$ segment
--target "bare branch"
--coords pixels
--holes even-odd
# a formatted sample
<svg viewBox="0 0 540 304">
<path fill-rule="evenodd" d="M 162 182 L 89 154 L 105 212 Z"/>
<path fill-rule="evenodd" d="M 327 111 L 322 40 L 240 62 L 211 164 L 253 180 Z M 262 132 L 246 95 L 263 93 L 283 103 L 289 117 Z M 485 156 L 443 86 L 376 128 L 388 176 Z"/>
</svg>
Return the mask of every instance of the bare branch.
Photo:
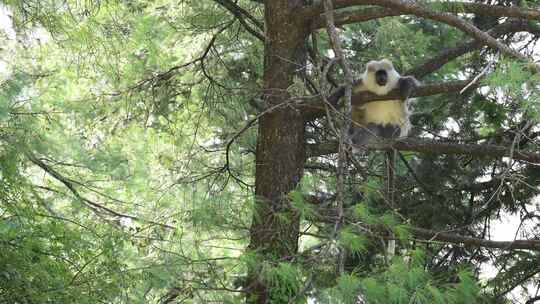
<svg viewBox="0 0 540 304">
<path fill-rule="evenodd" d="M 342 223 L 343 217 L 343 207 L 345 203 L 345 186 L 347 154 L 347 142 L 349 130 L 350 130 L 352 110 L 351 100 L 353 81 L 354 81 L 351 69 L 342 49 L 341 44 L 334 22 L 332 0 L 324 0 L 325 13 L 327 24 L 327 32 L 330 38 L 330 42 L 336 57 L 345 75 L 346 82 L 345 87 L 344 114 L 346 119 L 345 119 L 341 129 L 341 133 L 339 139 L 337 174 L 336 181 L 337 179 L 337 206 L 338 216 L 334 225 L 334 229 L 332 239 L 336 236 L 338 230 Z M 339 264 L 340 273 L 342 270 L 342 259 L 341 258 Z M 327 75 L 323 75 L 324 79 Z"/>
<path fill-rule="evenodd" d="M 339 26 L 347 24 L 363 22 L 375 19 L 392 16 L 398 16 L 403 14 L 399 11 L 383 8 L 371 7 L 353 11 L 343 12 L 335 12 L 335 22 L 336 26 Z M 315 18 L 312 23 L 313 29 L 323 28 L 326 22 L 324 15 Z"/>
<path fill-rule="evenodd" d="M 461 2 L 433 2 L 428 4 L 439 11 L 456 14 L 459 13 L 473 13 L 477 15 L 499 17 L 509 17 L 533 20 L 540 20 L 540 10 L 536 9 L 530 9 L 514 6 L 491 5 L 479 3 Z M 377 5 L 376 1 L 371 1 L 371 3 L 361 0 L 335 0 L 333 6 L 337 9 L 369 4 L 373 5 Z M 305 18 L 312 18 L 318 16 L 323 13 L 324 10 L 322 4 L 319 4 L 303 8 L 301 14 Z M 400 14 L 398 10 L 395 14 Z"/>
<path fill-rule="evenodd" d="M 540 20 L 540 10 L 536 9 L 530 9 L 521 7 L 513 6 L 491 5 L 482 3 L 460 2 L 441 2 L 434 5 L 440 6 L 442 10 L 455 14 L 460 13 L 473 13 L 477 15 L 500 17 L 511 17 L 515 18 Z"/>
<path fill-rule="evenodd" d="M 223 6 L 232 12 L 233 11 L 237 13 L 241 14 L 246 17 L 254 23 L 259 29 L 263 30 L 264 26 L 262 22 L 257 19 L 244 9 L 237 4 L 229 0 L 213 0 L 215 1 Z"/>
<path fill-rule="evenodd" d="M 540 164 L 540 153 L 536 152 L 530 152 L 515 150 L 500 146 L 492 145 L 462 144 L 420 140 L 418 139 L 405 139 L 397 141 L 389 142 L 374 143 L 364 147 L 370 150 L 383 150 L 394 149 L 402 151 L 416 152 L 430 154 L 467 155 L 478 157 L 486 157 L 495 158 L 508 157 L 512 159 L 524 161 L 536 164 Z M 337 142 L 329 142 L 321 144 L 307 144 L 307 154 L 310 158 L 329 154 L 336 153 L 337 149 Z"/>
<path fill-rule="evenodd" d="M 250 14 L 244 9 L 233 2 L 229 0 L 213 0 L 222 6 L 237 18 L 244 28 L 251 34 L 258 39 L 264 42 L 265 38 L 263 34 L 254 29 L 246 22 L 246 18 L 250 20 L 257 27 L 261 30 L 265 29 L 263 23 L 258 20 Z"/>
<path fill-rule="evenodd" d="M 369 4 L 381 6 L 401 11 L 410 14 L 438 21 L 457 28 L 468 34 L 476 39 L 493 48 L 498 50 L 504 54 L 526 61 L 530 61 L 527 57 L 495 39 L 488 34 L 475 27 L 474 25 L 450 13 L 441 13 L 424 8 L 422 5 L 412 2 L 405 2 L 397 0 L 359 0 L 365 4 Z"/>
<path fill-rule="evenodd" d="M 540 251 L 540 240 L 525 240 L 503 241 L 495 241 L 478 238 L 463 236 L 456 234 L 415 227 L 410 227 L 409 229 L 415 236 L 425 240 L 435 241 L 458 244 L 475 247 L 494 248 L 492 249 L 512 250 L 519 249 Z"/>
<path fill-rule="evenodd" d="M 180 70 L 191 66 L 197 63 L 202 62 L 206 59 L 210 51 L 214 46 L 216 40 L 221 33 L 234 23 L 234 21 L 231 21 L 217 31 L 217 33 L 213 35 L 209 42 L 200 56 L 186 63 L 172 67 L 166 71 L 160 72 L 156 74 L 141 80 L 134 85 L 130 86 L 125 90 L 113 93 L 110 95 L 117 96 L 123 94 L 131 90 L 140 89 L 148 85 L 152 86 L 160 81 L 164 81 L 168 80 L 174 76 Z"/>
</svg>

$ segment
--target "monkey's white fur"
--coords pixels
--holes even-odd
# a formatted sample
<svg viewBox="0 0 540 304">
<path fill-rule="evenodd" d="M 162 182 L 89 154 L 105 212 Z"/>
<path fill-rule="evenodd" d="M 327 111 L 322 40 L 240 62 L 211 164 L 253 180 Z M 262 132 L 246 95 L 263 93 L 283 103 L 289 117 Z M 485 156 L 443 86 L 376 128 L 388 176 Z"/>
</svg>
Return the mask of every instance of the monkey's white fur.
<svg viewBox="0 0 540 304">
<path fill-rule="evenodd" d="M 400 127 L 400 137 L 406 137 L 410 129 L 409 113 L 407 101 L 396 100 L 389 100 L 369 102 L 359 107 L 363 114 L 360 121 L 354 120 L 363 125 L 371 123 L 382 125 L 396 125 Z M 401 76 L 394 68 L 392 63 L 387 59 L 383 59 L 379 61 L 369 61 L 363 74 L 361 83 L 353 88 L 354 93 L 366 91 L 379 95 L 385 95 L 399 86 L 399 80 Z M 383 87 L 377 84 L 375 78 L 376 71 L 385 69 L 388 76 L 387 82 Z"/>
</svg>

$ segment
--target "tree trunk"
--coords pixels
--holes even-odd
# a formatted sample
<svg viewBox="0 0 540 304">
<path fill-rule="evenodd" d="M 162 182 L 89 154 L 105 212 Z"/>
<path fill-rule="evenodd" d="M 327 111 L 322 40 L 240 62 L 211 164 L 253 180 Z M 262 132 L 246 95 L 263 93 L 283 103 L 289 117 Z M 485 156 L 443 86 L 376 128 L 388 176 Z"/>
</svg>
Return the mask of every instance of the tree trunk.
<svg viewBox="0 0 540 304">
<path fill-rule="evenodd" d="M 271 299 L 271 287 L 259 276 L 262 263 L 268 262 L 274 265 L 278 261 L 286 261 L 296 254 L 298 248 L 299 226 L 299 217 L 291 208 L 287 195 L 294 189 L 302 177 L 305 160 L 304 129 L 304 117 L 300 111 L 284 105 L 261 117 L 259 124 L 256 156 L 255 209 L 250 231 L 250 242 L 249 249 L 259 257 L 258 263 L 249 270 L 247 286 L 249 303 L 278 303 Z M 291 95 L 286 90 L 292 85 L 295 72 L 304 66 L 301 58 L 305 58 L 305 41 L 309 27 L 305 24 L 299 24 L 293 13 L 297 1 L 289 0 L 272 0 L 265 3 L 266 35 L 264 77 L 264 98 L 268 107 L 288 102 Z"/>
</svg>

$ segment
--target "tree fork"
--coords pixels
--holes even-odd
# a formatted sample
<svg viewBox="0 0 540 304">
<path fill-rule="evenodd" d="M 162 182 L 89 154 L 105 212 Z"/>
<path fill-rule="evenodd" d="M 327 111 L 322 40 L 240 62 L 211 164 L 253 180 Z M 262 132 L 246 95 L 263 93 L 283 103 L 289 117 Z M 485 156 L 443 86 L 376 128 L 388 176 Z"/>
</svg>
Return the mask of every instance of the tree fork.
<svg viewBox="0 0 540 304">
<path fill-rule="evenodd" d="M 304 141 L 305 120 L 301 110 L 287 107 L 275 110 L 262 116 L 259 121 L 256 155 L 255 184 L 255 208 L 250 230 L 250 243 L 248 249 L 256 254 L 258 261 L 249 270 L 246 287 L 248 303 L 278 303 L 271 299 L 271 289 L 260 275 L 260 268 L 263 263 L 273 264 L 277 261 L 286 261 L 297 253 L 299 233 L 299 217 L 291 207 L 287 194 L 295 188 L 303 176 L 306 157 Z M 294 15 L 301 1 L 295 0 L 275 0 L 265 2 L 266 33 L 264 60 L 264 85 L 263 98 L 268 108 L 289 100 L 291 97 L 287 90 L 293 83 L 295 72 L 304 66 L 303 62 L 306 57 L 305 40 L 309 33 L 310 26 Z"/>
</svg>

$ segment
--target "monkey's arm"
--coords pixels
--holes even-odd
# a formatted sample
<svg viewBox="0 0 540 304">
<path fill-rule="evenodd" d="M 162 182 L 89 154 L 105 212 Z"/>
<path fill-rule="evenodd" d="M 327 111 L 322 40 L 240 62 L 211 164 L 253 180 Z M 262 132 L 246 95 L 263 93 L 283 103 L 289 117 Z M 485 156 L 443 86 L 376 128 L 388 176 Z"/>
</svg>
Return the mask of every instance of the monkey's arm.
<svg viewBox="0 0 540 304">
<path fill-rule="evenodd" d="M 405 76 L 400 78 L 398 82 L 399 90 L 400 95 L 402 100 L 404 101 L 408 99 L 420 84 L 418 80 L 416 80 L 416 78 L 412 76 Z"/>
<path fill-rule="evenodd" d="M 328 97 L 327 99 L 333 106 L 337 106 L 339 101 L 345 94 L 345 87 L 341 86 L 338 90 Z M 353 95 L 359 88 L 361 88 L 362 83 L 362 79 L 358 79 L 353 85 L 352 91 Z"/>
</svg>

